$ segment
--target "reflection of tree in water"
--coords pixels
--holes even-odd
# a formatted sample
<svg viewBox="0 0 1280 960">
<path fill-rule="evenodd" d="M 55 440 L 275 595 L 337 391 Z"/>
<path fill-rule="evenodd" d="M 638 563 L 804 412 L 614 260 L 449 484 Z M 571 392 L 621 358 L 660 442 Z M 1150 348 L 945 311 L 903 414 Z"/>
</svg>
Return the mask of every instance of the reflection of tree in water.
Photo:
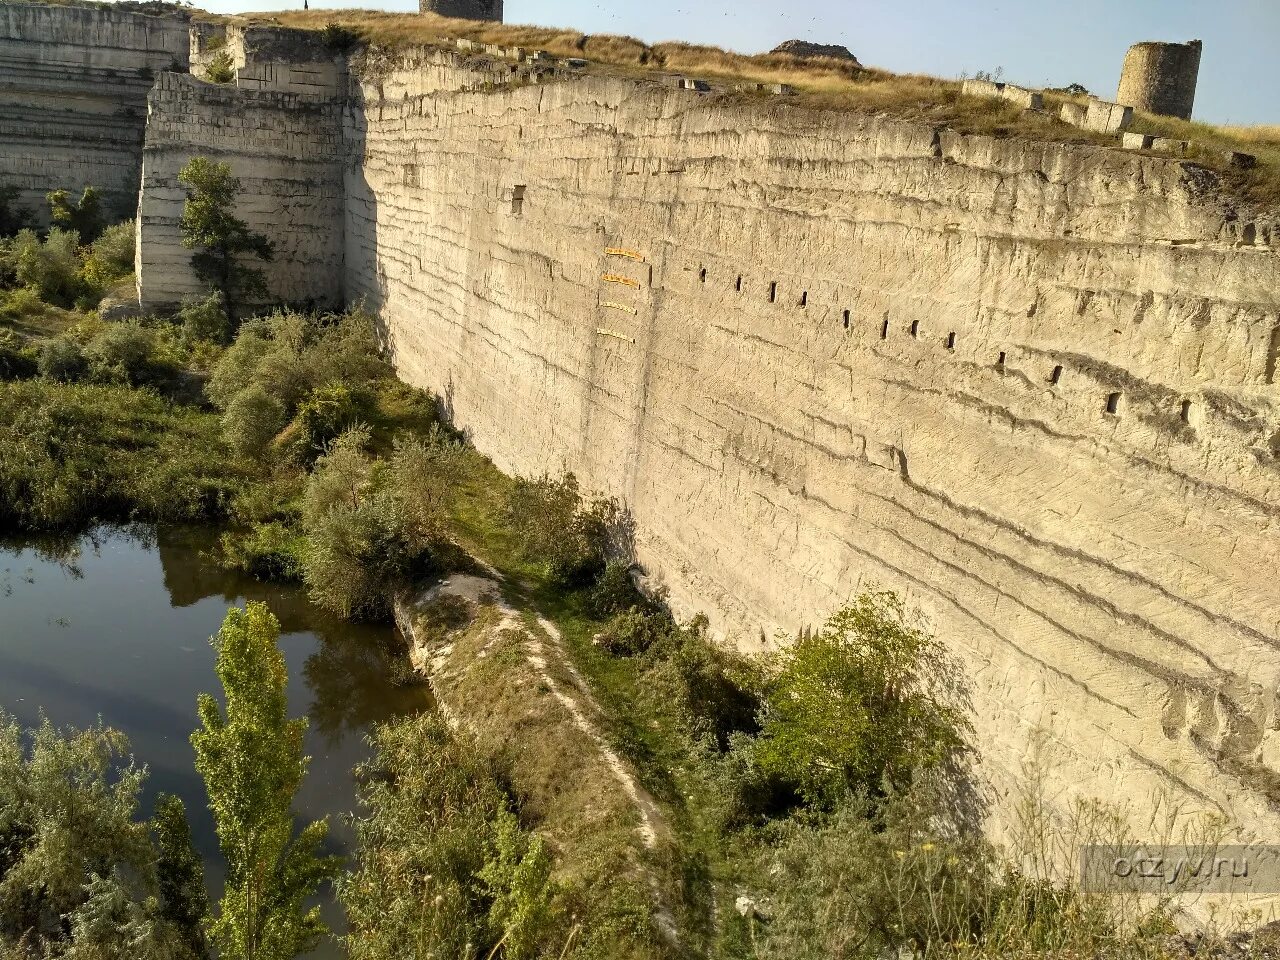
<svg viewBox="0 0 1280 960">
<path fill-rule="evenodd" d="M 392 681 L 406 672 L 396 668 L 406 656 L 392 627 L 355 624 L 336 619 L 310 602 L 303 587 L 258 581 L 241 573 L 221 569 L 206 556 L 216 545 L 216 533 L 199 529 L 161 530 L 157 544 L 166 587 L 174 606 L 188 606 L 210 597 L 221 597 L 229 603 L 248 600 L 265 602 L 281 623 L 282 634 L 309 632 L 316 636 L 316 650 L 307 659 L 302 673 L 313 696 L 307 712 L 315 729 L 323 735 L 331 750 L 348 735 L 361 735 L 373 725 L 398 715 L 423 709 L 430 702 L 423 688 L 397 685 Z"/>
<path fill-rule="evenodd" d="M 401 673 L 394 669 L 394 658 L 406 656 L 392 645 L 396 642 L 390 628 L 373 629 L 343 625 L 346 629 L 317 631 L 317 650 L 307 659 L 303 674 L 314 696 L 309 714 L 315 728 L 332 748 L 347 735 L 361 735 L 375 724 L 406 713 L 423 709 L 428 699 L 424 688 L 417 686 L 396 686 L 391 675 Z"/>
</svg>

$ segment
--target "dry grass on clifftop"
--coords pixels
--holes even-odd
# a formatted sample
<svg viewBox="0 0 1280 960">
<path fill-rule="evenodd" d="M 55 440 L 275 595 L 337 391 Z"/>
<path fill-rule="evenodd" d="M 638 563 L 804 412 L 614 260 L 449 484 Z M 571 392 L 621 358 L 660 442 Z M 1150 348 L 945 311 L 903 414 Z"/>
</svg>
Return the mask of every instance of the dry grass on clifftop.
<svg viewBox="0 0 1280 960">
<path fill-rule="evenodd" d="M 584 34 L 576 30 L 452 19 L 425 14 L 349 9 L 246 14 L 231 21 L 274 22 L 285 26 L 318 30 L 332 23 L 348 28 L 365 42 L 389 48 L 433 45 L 440 37 L 465 38 L 484 43 L 544 50 L 561 57 L 578 57 L 591 61 L 590 70 L 635 77 L 667 73 L 694 76 L 721 84 L 748 83 L 789 83 L 798 93 L 784 102 L 797 107 L 856 110 L 929 123 L 967 134 L 1026 137 L 1035 140 L 1117 146 L 1116 138 L 1079 129 L 1056 119 L 1064 95 L 1045 92 L 1045 113 L 1028 112 L 1006 101 L 962 96 L 960 82 L 919 74 L 895 74 L 832 58 L 800 58 L 783 54 L 742 54 L 713 47 L 671 42 L 649 45 L 633 37 Z M 1280 127 L 1221 127 L 1141 115 L 1134 129 L 1193 142 L 1189 160 L 1219 173 L 1228 192 L 1257 209 L 1280 209 Z M 1224 155 L 1226 150 L 1256 154 L 1258 165 L 1250 170 L 1233 168 Z M 744 100 L 760 95 L 733 94 Z"/>
</svg>

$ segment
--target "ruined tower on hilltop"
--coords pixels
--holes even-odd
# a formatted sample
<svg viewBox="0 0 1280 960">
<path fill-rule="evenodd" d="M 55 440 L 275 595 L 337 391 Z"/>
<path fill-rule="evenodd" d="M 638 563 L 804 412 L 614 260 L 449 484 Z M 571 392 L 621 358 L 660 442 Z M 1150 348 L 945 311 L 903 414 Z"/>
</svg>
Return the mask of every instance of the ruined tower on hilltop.
<svg viewBox="0 0 1280 960">
<path fill-rule="evenodd" d="M 503 22 L 503 0 L 420 0 L 420 13 L 432 13 L 442 16 L 454 18 Z"/>
<path fill-rule="evenodd" d="M 1193 40 L 1186 43 L 1144 42 L 1130 46 L 1125 58 L 1116 99 L 1119 103 L 1149 113 L 1191 119 L 1202 49 L 1201 41 Z"/>
</svg>

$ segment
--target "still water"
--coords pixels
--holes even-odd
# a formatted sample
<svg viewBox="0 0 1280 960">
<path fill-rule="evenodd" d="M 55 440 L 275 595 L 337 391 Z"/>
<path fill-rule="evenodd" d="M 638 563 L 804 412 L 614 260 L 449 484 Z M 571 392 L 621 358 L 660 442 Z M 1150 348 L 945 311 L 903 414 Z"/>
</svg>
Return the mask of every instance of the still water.
<svg viewBox="0 0 1280 960">
<path fill-rule="evenodd" d="M 156 793 L 174 792 L 185 802 L 212 896 L 221 889 L 221 868 L 213 825 L 188 738 L 196 723 L 196 694 L 219 691 L 210 639 L 230 607 L 254 600 L 266 601 L 282 624 L 281 647 L 288 662 L 290 711 L 311 718 L 305 748 L 313 760 L 294 805 L 298 816 L 309 820 L 330 815 L 333 852 L 350 853 L 355 838 L 342 816 L 356 808 L 352 767 L 369 754 L 363 738 L 374 723 L 430 707 L 425 689 L 397 687 L 389 681 L 382 649 L 394 641 L 389 628 L 350 625 L 328 616 L 309 602 L 302 590 L 265 584 L 218 569 L 201 557 L 213 542 L 203 530 L 103 530 L 73 543 L 0 542 L 0 706 L 29 726 L 37 723 L 42 710 L 55 725 L 89 726 L 98 718 L 128 735 L 134 756 L 150 770 L 141 812 L 149 816 Z M 325 914 L 332 927 L 341 923 L 341 911 L 326 897 Z M 312 956 L 332 959 L 343 954 L 329 943 Z"/>
</svg>

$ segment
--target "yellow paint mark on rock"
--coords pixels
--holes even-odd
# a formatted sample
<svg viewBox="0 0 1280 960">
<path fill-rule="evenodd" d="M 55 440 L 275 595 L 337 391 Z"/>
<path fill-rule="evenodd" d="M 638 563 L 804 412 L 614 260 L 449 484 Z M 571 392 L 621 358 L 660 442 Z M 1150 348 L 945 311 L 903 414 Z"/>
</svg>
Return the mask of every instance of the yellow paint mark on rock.
<svg viewBox="0 0 1280 960">
<path fill-rule="evenodd" d="M 608 300 L 601 300 L 600 306 L 617 310 L 628 313 L 633 316 L 638 315 L 638 310 L 628 305 Z"/>
<path fill-rule="evenodd" d="M 642 263 L 645 262 L 645 256 L 638 252 L 623 248 L 614 248 L 613 247 L 605 249 L 605 254 L 611 256 L 625 257 Z"/>
<path fill-rule="evenodd" d="M 601 277 L 603 282 L 624 285 L 639 289 L 640 285 L 640 281 L 634 278 L 611 274 L 605 274 Z"/>
<path fill-rule="evenodd" d="M 635 345 L 635 339 L 618 332 L 604 328 L 597 328 L 596 333 L 600 335 L 612 337 Z"/>
</svg>

